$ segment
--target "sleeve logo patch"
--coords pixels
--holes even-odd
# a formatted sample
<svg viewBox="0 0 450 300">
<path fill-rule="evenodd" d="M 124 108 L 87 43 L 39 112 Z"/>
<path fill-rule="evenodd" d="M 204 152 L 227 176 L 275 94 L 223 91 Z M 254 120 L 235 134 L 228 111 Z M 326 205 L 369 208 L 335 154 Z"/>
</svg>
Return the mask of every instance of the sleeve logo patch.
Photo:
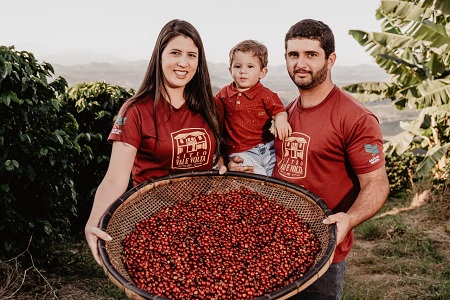
<svg viewBox="0 0 450 300">
<path fill-rule="evenodd" d="M 369 161 L 369 163 L 373 165 L 374 164 L 380 161 L 380 159 L 379 155 L 377 155 L 379 152 L 378 146 L 376 144 L 372 146 L 373 145 L 367 144 L 364 145 L 366 153 L 372 154 L 372 158 Z"/>
<path fill-rule="evenodd" d="M 123 115 L 118 115 L 116 122 L 117 125 L 119 126 L 123 126 L 125 123 L 127 118 L 122 116 Z"/>
</svg>

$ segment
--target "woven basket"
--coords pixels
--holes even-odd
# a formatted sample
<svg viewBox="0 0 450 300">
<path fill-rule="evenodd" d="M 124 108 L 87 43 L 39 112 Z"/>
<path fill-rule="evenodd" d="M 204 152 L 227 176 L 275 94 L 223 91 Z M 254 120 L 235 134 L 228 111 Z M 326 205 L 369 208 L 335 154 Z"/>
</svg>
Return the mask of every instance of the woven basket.
<svg viewBox="0 0 450 300">
<path fill-rule="evenodd" d="M 113 203 L 100 220 L 100 228 L 112 236 L 112 241 L 107 242 L 99 239 L 98 247 L 104 270 L 109 279 L 131 299 L 167 299 L 149 293 L 137 287 L 132 281 L 121 260 L 123 247 L 121 243 L 125 236 L 135 229 L 135 224 L 149 217 L 164 206 L 171 206 L 180 201 L 189 201 L 193 193 L 206 193 L 211 191 L 224 192 L 245 187 L 259 193 L 269 198 L 273 198 L 280 204 L 297 211 L 315 232 L 321 243 L 321 248 L 312 267 L 298 280 L 291 284 L 257 299 L 286 299 L 300 292 L 324 274 L 332 262 L 336 243 L 335 225 L 324 225 L 322 220 L 332 213 L 322 199 L 302 187 L 277 179 L 265 176 L 238 172 L 228 172 L 220 176 L 217 171 L 203 171 L 172 175 L 146 182 L 128 191 Z"/>
</svg>

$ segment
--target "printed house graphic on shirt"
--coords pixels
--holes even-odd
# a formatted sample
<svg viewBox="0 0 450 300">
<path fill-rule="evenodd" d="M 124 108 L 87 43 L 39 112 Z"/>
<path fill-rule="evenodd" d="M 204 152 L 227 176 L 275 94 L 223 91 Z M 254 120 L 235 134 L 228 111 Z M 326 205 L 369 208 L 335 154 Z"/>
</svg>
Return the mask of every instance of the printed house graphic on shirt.
<svg viewBox="0 0 450 300">
<path fill-rule="evenodd" d="M 203 149 L 207 149 L 207 145 L 205 135 L 205 133 L 200 132 L 196 131 L 191 133 L 181 134 L 178 135 L 174 138 L 177 143 L 177 155 L 181 153 L 186 153 L 195 152 L 198 150 Z"/>
<path fill-rule="evenodd" d="M 208 164 L 209 156 L 210 141 L 209 136 L 205 130 L 201 129 L 185 129 L 172 134 L 172 138 L 174 153 L 172 164 L 172 167 L 178 169 L 193 168 Z"/>
<path fill-rule="evenodd" d="M 284 156 L 288 156 L 292 158 L 304 159 L 305 151 L 306 146 L 307 142 L 304 137 L 290 137 L 286 139 L 285 138 L 284 147 Z"/>
<path fill-rule="evenodd" d="M 290 137 L 285 139 L 283 143 L 283 147 L 282 151 L 283 155 L 280 163 L 278 163 L 278 172 L 282 175 L 289 178 L 302 178 L 306 176 L 307 156 L 308 147 L 309 141 L 309 136 L 303 135 L 304 134 L 293 133 Z"/>
</svg>

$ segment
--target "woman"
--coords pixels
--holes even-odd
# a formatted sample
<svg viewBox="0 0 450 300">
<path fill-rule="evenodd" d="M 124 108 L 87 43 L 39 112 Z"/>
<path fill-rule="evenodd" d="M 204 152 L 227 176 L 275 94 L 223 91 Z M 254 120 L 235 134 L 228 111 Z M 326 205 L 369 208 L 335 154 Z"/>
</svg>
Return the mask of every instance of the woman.
<svg viewBox="0 0 450 300">
<path fill-rule="evenodd" d="M 213 96 L 202 40 L 198 32 L 190 23 L 180 20 L 172 20 L 163 27 L 159 35 L 143 81 L 135 95 L 126 101 L 120 110 L 117 119 L 107 140 L 113 143 L 109 166 L 104 178 L 96 191 L 92 211 L 85 228 L 86 239 L 96 261 L 101 264 L 97 248 L 97 239 L 112 240 L 109 235 L 98 228 L 99 220 L 108 207 L 125 192 L 128 187 L 130 172 L 135 186 L 145 181 L 172 173 L 199 170 L 210 170 L 217 163 L 222 174 L 227 170 L 219 160 L 220 130 L 223 114 L 223 107 Z"/>
</svg>

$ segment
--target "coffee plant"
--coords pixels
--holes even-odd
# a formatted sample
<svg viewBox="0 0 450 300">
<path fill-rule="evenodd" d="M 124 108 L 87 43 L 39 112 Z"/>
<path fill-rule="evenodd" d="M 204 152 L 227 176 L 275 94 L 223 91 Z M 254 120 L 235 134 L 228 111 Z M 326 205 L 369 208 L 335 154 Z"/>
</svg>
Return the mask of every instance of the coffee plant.
<svg viewBox="0 0 450 300">
<path fill-rule="evenodd" d="M 77 211 L 78 209 L 78 217 L 72 225 L 74 230 L 80 231 L 87 220 L 92 204 L 95 191 L 103 178 L 108 166 L 111 149 L 111 144 L 107 142 L 107 138 L 113 125 L 114 119 L 121 106 L 126 99 L 132 96 L 133 90 L 128 90 L 119 86 L 112 86 L 105 82 L 94 82 L 90 83 L 79 83 L 73 87 L 69 87 L 68 91 L 63 97 L 66 111 L 75 116 L 79 125 L 79 132 L 76 140 L 80 147 L 82 154 L 86 159 L 82 160 L 78 171 L 73 178 L 76 188 L 78 196 Z"/>
<path fill-rule="evenodd" d="M 58 98 L 66 92 L 67 82 L 60 77 L 50 81 L 54 73 L 53 67 L 47 63 L 38 63 L 33 54 L 25 51 L 18 51 L 13 47 L 0 46 L 0 149 L 0 222 L 0 257 L 8 257 L 27 248 L 31 251 L 36 259 L 50 259 L 48 250 L 54 242 L 65 240 L 69 236 L 70 220 L 76 216 L 76 194 L 72 178 L 78 171 L 77 163 L 81 160 L 79 144 L 75 140 L 78 129 L 78 123 L 73 115 L 62 110 L 62 103 Z"/>
<path fill-rule="evenodd" d="M 422 160 L 422 156 L 418 155 L 409 152 L 402 155 L 390 155 L 386 156 L 386 169 L 389 180 L 390 188 L 390 198 L 400 198 L 405 196 L 409 194 L 412 190 L 414 181 L 413 179 L 413 175 L 417 167 Z"/>
</svg>

